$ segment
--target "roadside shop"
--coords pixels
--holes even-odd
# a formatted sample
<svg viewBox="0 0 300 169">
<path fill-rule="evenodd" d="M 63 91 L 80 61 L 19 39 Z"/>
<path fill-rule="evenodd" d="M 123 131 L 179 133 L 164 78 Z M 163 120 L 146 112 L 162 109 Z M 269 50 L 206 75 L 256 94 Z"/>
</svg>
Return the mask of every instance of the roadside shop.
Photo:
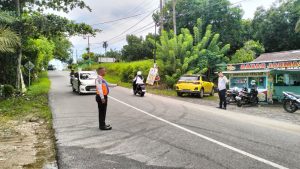
<svg viewBox="0 0 300 169">
<path fill-rule="evenodd" d="M 300 50 L 296 50 L 292 51 L 287 51 L 272 53 L 266 53 L 261 55 L 253 61 L 248 63 L 236 64 L 227 64 L 227 70 L 223 72 L 228 76 L 229 80 L 229 89 L 237 88 L 240 90 L 245 87 L 250 88 L 250 84 L 253 79 L 257 83 L 259 94 L 258 93 L 259 101 L 273 103 L 274 99 L 275 100 L 281 101 L 283 91 L 292 92 L 300 95 Z"/>
</svg>

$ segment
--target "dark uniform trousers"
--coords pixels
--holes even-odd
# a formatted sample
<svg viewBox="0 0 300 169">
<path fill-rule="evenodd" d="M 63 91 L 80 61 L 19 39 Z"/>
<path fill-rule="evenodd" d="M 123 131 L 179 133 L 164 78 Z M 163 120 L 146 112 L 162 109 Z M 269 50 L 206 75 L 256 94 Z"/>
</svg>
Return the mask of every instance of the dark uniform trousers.
<svg viewBox="0 0 300 169">
<path fill-rule="evenodd" d="M 105 121 L 106 115 L 107 106 L 108 98 L 107 96 L 104 96 L 105 100 L 105 103 L 102 103 L 101 97 L 97 94 L 96 96 L 96 100 L 98 104 L 99 118 L 99 127 L 102 127 L 106 125 Z"/>
<path fill-rule="evenodd" d="M 224 89 L 222 90 L 221 90 L 218 92 L 219 96 L 219 101 L 220 99 L 219 106 L 221 109 L 223 104 L 224 107 L 222 108 L 226 108 L 227 103 L 226 102 L 226 91 L 228 90 Z"/>
</svg>

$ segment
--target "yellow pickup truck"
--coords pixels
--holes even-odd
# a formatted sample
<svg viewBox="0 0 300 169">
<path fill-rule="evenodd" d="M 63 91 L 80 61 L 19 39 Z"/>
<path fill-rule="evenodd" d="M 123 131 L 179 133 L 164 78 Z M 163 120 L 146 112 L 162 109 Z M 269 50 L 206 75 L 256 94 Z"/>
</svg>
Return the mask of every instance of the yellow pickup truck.
<svg viewBox="0 0 300 169">
<path fill-rule="evenodd" d="M 202 75 L 183 75 L 179 80 L 176 85 L 176 89 L 178 97 L 179 96 L 183 96 L 183 94 L 187 94 L 196 95 L 201 98 L 205 95 L 203 94 L 210 94 L 212 97 L 214 94 L 214 83 L 210 82 L 206 76 Z"/>
</svg>

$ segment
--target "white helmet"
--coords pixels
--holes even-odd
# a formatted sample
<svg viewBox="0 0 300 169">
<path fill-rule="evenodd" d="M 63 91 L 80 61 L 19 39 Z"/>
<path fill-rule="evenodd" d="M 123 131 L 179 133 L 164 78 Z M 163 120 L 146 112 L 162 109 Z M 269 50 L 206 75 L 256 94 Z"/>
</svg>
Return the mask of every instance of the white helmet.
<svg viewBox="0 0 300 169">
<path fill-rule="evenodd" d="M 251 85 L 255 85 L 256 83 L 256 81 L 255 80 L 251 80 Z"/>
<path fill-rule="evenodd" d="M 142 75 L 142 73 L 143 72 L 139 71 L 138 70 L 137 75 Z"/>
</svg>

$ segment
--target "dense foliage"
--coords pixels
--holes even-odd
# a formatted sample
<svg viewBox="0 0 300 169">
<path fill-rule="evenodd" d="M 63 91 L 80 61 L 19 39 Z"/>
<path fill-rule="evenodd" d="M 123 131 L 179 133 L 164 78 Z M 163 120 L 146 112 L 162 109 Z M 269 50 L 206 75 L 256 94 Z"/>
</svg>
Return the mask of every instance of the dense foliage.
<svg viewBox="0 0 300 169">
<path fill-rule="evenodd" d="M 265 50 L 261 43 L 260 43 L 256 41 L 251 40 L 246 42 L 245 42 L 244 46 L 240 49 L 236 51 L 236 53 L 232 56 L 231 63 L 242 63 L 249 62 L 253 61 L 256 57 L 263 53 L 264 53 Z"/>
<path fill-rule="evenodd" d="M 291 50 L 300 48 L 300 33 L 295 32 L 295 27 L 299 19 L 300 13 L 300 5 L 299 0 L 289 0 L 287 1 L 283 1 L 280 5 L 274 4 L 270 9 L 266 10 L 262 8 L 258 8 L 253 19 L 252 24 L 254 37 L 253 38 L 260 41 L 265 46 L 266 52 L 273 52 Z"/>
<path fill-rule="evenodd" d="M 149 39 L 153 39 L 154 37 L 154 35 L 150 34 L 148 34 L 144 40 L 142 37 L 138 37 L 134 35 L 129 35 L 126 37 L 127 45 L 123 46 L 122 53 L 122 59 L 126 61 L 133 61 L 145 59 L 149 59 L 153 58 L 153 53 L 154 45 L 150 43 Z"/>
<path fill-rule="evenodd" d="M 27 77 L 27 73 L 24 70 L 23 66 L 28 60 L 35 64 L 34 74 L 37 74 L 41 69 L 46 69 L 49 61 L 54 58 L 64 61 L 68 61 L 71 55 L 71 50 L 72 45 L 67 38 L 72 35 L 85 34 L 90 34 L 94 35 L 97 30 L 95 30 L 90 26 L 83 23 L 77 23 L 60 16 L 52 14 L 46 14 L 44 10 L 49 9 L 67 12 L 75 8 L 88 8 L 82 0 L 73 0 L 69 1 L 63 0 L 56 0 L 52 1 L 48 0 L 42 1 L 35 1 L 27 0 L 23 1 L 18 0 L 14 1 L 0 1 L 0 52 L 1 52 L 0 61 L 6 61 L 6 65 L 0 67 L 0 72 L 6 72 L 1 74 L 0 84 L 6 83 L 14 85 L 18 89 L 23 89 L 23 76 Z"/>
<path fill-rule="evenodd" d="M 230 44 L 224 45 L 222 48 L 219 42 L 220 35 L 212 32 L 212 25 L 208 25 L 206 29 L 202 29 L 203 25 L 202 20 L 198 19 L 196 24 L 193 28 L 193 34 L 190 33 L 189 29 L 183 28 L 180 34 L 176 35 L 171 31 L 169 32 L 163 31 L 158 44 L 157 45 L 157 56 L 159 60 L 159 66 L 160 72 L 164 75 L 163 80 L 170 86 L 174 85 L 180 76 L 187 73 L 190 74 L 206 74 L 210 76 L 216 71 L 216 64 L 226 62 L 229 60 L 225 55 L 230 48 Z"/>
</svg>

